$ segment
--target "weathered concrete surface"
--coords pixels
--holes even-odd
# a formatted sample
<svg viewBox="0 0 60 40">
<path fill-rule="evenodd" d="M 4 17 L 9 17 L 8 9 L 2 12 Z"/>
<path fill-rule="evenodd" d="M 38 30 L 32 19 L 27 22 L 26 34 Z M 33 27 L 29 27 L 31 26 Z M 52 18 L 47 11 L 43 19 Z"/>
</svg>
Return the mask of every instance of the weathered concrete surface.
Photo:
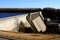
<svg viewBox="0 0 60 40">
<path fill-rule="evenodd" d="M 29 14 L 22 14 L 24 15 L 20 15 L 16 16 L 18 21 L 18 25 L 20 25 L 20 22 L 23 22 L 26 28 L 27 27 L 31 27 L 31 26 L 26 19 L 26 16 Z"/>
<path fill-rule="evenodd" d="M 33 22 L 35 26 L 39 33 L 41 30 L 42 32 L 46 31 L 46 26 L 43 21 L 42 21 L 40 17 L 38 17 L 33 20 L 31 21 Z"/>
<path fill-rule="evenodd" d="M 15 28 L 17 27 L 16 19 L 14 18 L 7 18 L 9 19 L 7 19 L 2 20 L 1 18 L 0 23 L 0 30 L 11 31 L 15 30 L 16 32 Z"/>
<path fill-rule="evenodd" d="M 35 13 L 30 13 L 26 18 L 32 27 L 32 28 L 34 31 L 35 32 L 41 32 L 42 30 L 42 32 L 46 31 L 46 24 L 45 26 L 43 19 L 44 21 L 44 16 L 43 18 L 42 14 L 39 13 L 41 12 L 33 12 Z"/>
<path fill-rule="evenodd" d="M 31 27 L 27 20 L 26 21 L 26 16 L 29 14 L 22 14 L 24 15 L 20 15 L 8 17 L 4 18 L 0 18 L 0 30 L 10 31 L 19 32 L 17 30 L 20 28 L 25 31 L 24 28 L 25 30 L 25 26 L 27 28 Z M 23 24 L 22 26 L 20 25 Z M 22 23 L 21 24 L 21 22 L 22 22 Z"/>
</svg>

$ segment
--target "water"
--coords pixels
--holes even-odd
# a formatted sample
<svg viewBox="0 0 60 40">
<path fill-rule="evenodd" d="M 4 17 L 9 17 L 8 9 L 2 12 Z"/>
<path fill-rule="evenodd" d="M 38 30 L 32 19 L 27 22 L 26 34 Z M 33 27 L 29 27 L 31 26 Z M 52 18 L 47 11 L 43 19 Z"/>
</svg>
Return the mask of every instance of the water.
<svg viewBox="0 0 60 40">
<path fill-rule="evenodd" d="M 20 15 L 24 13 L 0 13 L 0 18 L 3 18 L 13 16 Z"/>
</svg>

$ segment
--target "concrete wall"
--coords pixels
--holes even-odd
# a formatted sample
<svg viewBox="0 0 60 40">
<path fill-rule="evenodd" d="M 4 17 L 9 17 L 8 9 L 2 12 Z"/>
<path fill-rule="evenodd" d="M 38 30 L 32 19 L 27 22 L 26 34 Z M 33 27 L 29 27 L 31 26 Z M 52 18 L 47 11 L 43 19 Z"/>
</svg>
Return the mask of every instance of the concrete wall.
<svg viewBox="0 0 60 40">
<path fill-rule="evenodd" d="M 24 15 L 20 15 L 8 17 L 4 18 L 0 18 L 0 30 L 10 31 L 14 31 L 17 32 L 17 31 L 20 26 L 20 22 L 22 21 L 25 27 L 30 27 L 29 23 L 27 22 L 26 17 L 28 14 L 22 14 Z"/>
<path fill-rule="evenodd" d="M 10 31 L 15 30 L 15 29 L 17 26 L 17 24 L 15 18 L 7 18 L 3 20 L 0 20 L 0 30 Z"/>
</svg>

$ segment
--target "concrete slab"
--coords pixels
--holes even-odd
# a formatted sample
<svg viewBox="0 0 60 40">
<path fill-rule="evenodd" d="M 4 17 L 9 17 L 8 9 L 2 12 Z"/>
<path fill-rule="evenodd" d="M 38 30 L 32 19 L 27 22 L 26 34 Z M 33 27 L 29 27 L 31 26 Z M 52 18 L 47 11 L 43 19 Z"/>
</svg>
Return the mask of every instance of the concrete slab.
<svg viewBox="0 0 60 40">
<path fill-rule="evenodd" d="M 35 31 L 33 32 L 41 32 L 42 30 L 42 32 L 46 31 L 46 25 L 44 23 L 42 18 L 41 17 L 43 16 L 40 16 L 40 12 L 33 12 L 35 13 L 30 13 L 26 18 L 31 25 L 33 30 Z"/>
<path fill-rule="evenodd" d="M 6 18 L 8 19 L 0 20 L 0 30 L 9 31 L 15 31 L 16 33 L 17 29 L 16 31 L 17 25 L 15 18 Z"/>
</svg>

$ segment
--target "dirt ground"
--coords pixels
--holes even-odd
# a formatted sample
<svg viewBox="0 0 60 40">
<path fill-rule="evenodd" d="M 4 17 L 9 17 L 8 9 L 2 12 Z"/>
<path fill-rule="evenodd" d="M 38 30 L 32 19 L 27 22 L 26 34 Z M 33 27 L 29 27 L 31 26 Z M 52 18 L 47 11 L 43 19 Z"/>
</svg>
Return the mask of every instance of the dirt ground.
<svg viewBox="0 0 60 40">
<path fill-rule="evenodd" d="M 39 34 L 35 33 L 25 33 L 15 32 L 3 31 L 0 30 L 0 39 L 4 38 L 7 39 L 5 38 L 10 39 L 12 39 L 17 40 L 15 39 L 24 40 L 59 40 L 60 39 L 60 35 L 56 34 L 45 34 L 37 33 Z"/>
</svg>

